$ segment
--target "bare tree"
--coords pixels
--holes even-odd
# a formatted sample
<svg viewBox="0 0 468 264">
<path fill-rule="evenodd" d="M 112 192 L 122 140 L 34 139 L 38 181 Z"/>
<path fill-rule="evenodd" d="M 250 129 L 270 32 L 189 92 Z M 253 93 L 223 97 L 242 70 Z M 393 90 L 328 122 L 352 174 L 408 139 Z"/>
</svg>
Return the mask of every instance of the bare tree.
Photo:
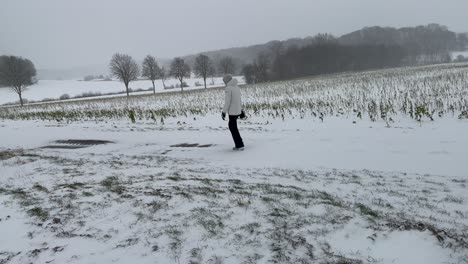
<svg viewBox="0 0 468 264">
<path fill-rule="evenodd" d="M 223 74 L 223 75 L 228 74 L 234 74 L 235 70 L 235 66 L 234 59 L 231 57 L 223 57 L 219 62 L 218 68 L 219 72 Z"/>
<path fill-rule="evenodd" d="M 21 106 L 23 106 L 23 102 L 22 93 L 26 90 L 27 86 L 34 84 L 34 78 L 36 75 L 36 70 L 34 64 L 30 60 L 19 57 L 13 56 L 0 56 L 0 84 L 6 86 L 10 87 L 13 91 L 17 93 L 19 97 Z"/>
<path fill-rule="evenodd" d="M 271 63 L 269 58 L 267 54 L 266 53 L 262 53 L 258 55 L 254 64 L 256 67 L 256 73 L 255 75 L 257 79 L 257 82 L 267 82 L 269 79 L 269 72 L 271 67 Z"/>
<path fill-rule="evenodd" d="M 267 54 L 266 53 L 262 53 L 257 56 L 257 57 L 253 63 L 245 65 L 242 71 L 243 72 L 245 81 L 249 84 L 265 82 L 269 81 L 271 64 L 270 59 L 269 59 Z"/>
<path fill-rule="evenodd" d="M 149 55 L 147 55 L 144 60 L 142 66 L 142 76 L 152 81 L 153 88 L 153 92 L 155 95 L 155 80 L 159 78 L 161 75 L 161 70 L 156 60 L 153 56 Z"/>
<path fill-rule="evenodd" d="M 207 77 L 211 76 L 214 74 L 215 70 L 213 64 L 211 60 L 208 56 L 201 54 L 200 55 L 196 57 L 194 70 L 196 75 L 199 77 L 203 78 L 204 82 L 205 89 L 207 88 L 206 81 Z"/>
<path fill-rule="evenodd" d="M 279 41 L 272 41 L 268 43 L 268 46 L 269 50 L 274 57 L 274 58 L 278 56 L 283 52 L 285 48 L 283 42 Z"/>
<path fill-rule="evenodd" d="M 319 45 L 321 46 L 331 44 L 337 44 L 338 42 L 337 38 L 330 34 L 326 33 L 320 33 L 322 34 L 318 34 L 312 38 L 312 44 L 315 45 Z"/>
<path fill-rule="evenodd" d="M 111 74 L 120 80 L 125 84 L 126 89 L 127 97 L 129 96 L 129 83 L 137 79 L 139 75 L 139 67 L 135 60 L 129 55 L 116 53 L 113 56 L 109 65 Z"/>
<path fill-rule="evenodd" d="M 163 84 L 163 88 L 166 89 L 165 81 L 167 77 L 168 74 L 166 69 L 163 65 L 160 70 L 160 77 L 162 81 Z"/>
<path fill-rule="evenodd" d="M 189 65 L 185 63 L 183 59 L 178 57 L 173 60 L 171 64 L 170 75 L 174 77 L 180 81 L 181 90 L 183 93 L 183 88 L 184 84 L 183 79 L 186 78 L 190 78 L 191 70 Z"/>
<path fill-rule="evenodd" d="M 254 84 L 257 82 L 256 77 L 255 75 L 257 70 L 256 67 L 257 67 L 256 64 L 248 64 L 244 66 L 242 70 L 242 74 L 244 75 L 245 82 L 248 84 Z"/>
<path fill-rule="evenodd" d="M 285 50 L 285 48 L 282 41 L 273 41 L 269 43 L 269 53 L 271 53 L 271 75 L 272 79 L 282 79 L 283 69 L 284 66 L 285 68 L 285 62 L 282 56 Z"/>
</svg>

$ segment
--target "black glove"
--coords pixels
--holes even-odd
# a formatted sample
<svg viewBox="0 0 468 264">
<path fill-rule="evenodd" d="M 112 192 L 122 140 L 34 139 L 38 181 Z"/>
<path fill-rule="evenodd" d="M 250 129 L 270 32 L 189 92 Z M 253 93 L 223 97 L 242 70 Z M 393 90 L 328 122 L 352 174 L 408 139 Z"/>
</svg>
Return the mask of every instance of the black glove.
<svg viewBox="0 0 468 264">
<path fill-rule="evenodd" d="M 222 112 L 221 116 L 224 121 L 226 117 L 226 113 Z"/>
<path fill-rule="evenodd" d="M 242 109 L 240 116 L 239 115 L 240 119 L 245 119 L 246 117 L 245 113 Z"/>
</svg>

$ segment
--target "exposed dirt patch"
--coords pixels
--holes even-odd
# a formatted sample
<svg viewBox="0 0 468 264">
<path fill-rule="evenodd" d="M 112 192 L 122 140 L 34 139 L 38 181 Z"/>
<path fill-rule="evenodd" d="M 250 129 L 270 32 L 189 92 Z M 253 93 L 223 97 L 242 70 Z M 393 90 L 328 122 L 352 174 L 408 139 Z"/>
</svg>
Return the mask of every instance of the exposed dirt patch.
<svg viewBox="0 0 468 264">
<path fill-rule="evenodd" d="M 97 145 L 102 145 L 106 144 L 115 143 L 115 142 L 103 140 L 95 140 L 89 139 L 85 140 L 70 139 L 66 140 L 58 140 L 53 142 L 53 144 L 42 147 L 42 148 L 55 149 L 75 149 L 84 148 Z"/>
<path fill-rule="evenodd" d="M 213 144 L 207 144 L 205 145 L 200 145 L 197 147 L 202 148 L 206 148 L 214 146 Z"/>
<path fill-rule="evenodd" d="M 213 144 L 207 144 L 201 145 L 197 143 L 192 143 L 194 144 L 188 143 L 180 143 L 182 144 L 171 145 L 171 147 L 188 148 L 196 148 L 194 147 L 202 148 L 206 148 L 214 146 Z"/>
<path fill-rule="evenodd" d="M 41 148 L 50 149 L 77 149 L 89 147 L 90 146 L 82 145 L 75 145 L 77 146 L 69 145 L 47 145 L 49 146 L 45 146 Z"/>
<path fill-rule="evenodd" d="M 99 145 L 104 144 L 115 143 L 111 141 L 99 140 L 82 140 L 70 139 L 68 140 L 59 140 L 55 141 L 55 143 L 60 144 L 69 144 L 86 145 Z"/>
</svg>

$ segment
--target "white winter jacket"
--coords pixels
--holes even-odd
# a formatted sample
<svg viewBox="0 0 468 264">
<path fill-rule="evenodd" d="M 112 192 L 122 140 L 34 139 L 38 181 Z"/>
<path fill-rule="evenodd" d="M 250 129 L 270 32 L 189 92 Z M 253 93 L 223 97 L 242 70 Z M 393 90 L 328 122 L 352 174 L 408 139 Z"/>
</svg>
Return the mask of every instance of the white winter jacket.
<svg viewBox="0 0 468 264">
<path fill-rule="evenodd" d="M 240 89 L 237 84 L 238 84 L 238 82 L 234 77 L 227 85 L 225 88 L 225 102 L 223 110 L 223 112 L 229 115 L 240 115 L 242 110 L 242 106 Z"/>
</svg>

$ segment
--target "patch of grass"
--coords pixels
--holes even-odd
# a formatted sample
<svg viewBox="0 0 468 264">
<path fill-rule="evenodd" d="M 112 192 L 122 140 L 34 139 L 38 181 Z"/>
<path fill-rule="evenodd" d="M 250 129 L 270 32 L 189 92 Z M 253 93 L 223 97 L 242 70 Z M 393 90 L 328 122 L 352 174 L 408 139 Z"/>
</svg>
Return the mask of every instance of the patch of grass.
<svg viewBox="0 0 468 264">
<path fill-rule="evenodd" d="M 49 192 L 47 188 L 43 186 L 38 183 L 36 183 L 32 188 L 38 191 L 44 192 L 48 193 L 46 192 Z"/>
<path fill-rule="evenodd" d="M 13 189 L 9 191 L 9 194 L 11 194 L 15 196 L 15 198 L 23 198 L 27 196 L 26 192 L 22 189 L 20 188 L 16 188 L 18 189 Z"/>
<path fill-rule="evenodd" d="M 138 243 L 139 239 L 140 238 L 129 238 L 127 239 L 122 241 L 114 248 L 125 248 L 131 246 L 132 246 Z"/>
<path fill-rule="evenodd" d="M 27 213 L 28 215 L 32 217 L 36 217 L 42 221 L 46 221 L 49 217 L 49 213 L 47 211 L 40 207 L 35 207 L 33 208 L 28 210 Z"/>
<path fill-rule="evenodd" d="M 200 181 L 204 184 L 209 185 L 207 186 L 212 186 L 213 184 L 211 180 L 207 178 L 201 178 Z"/>
<path fill-rule="evenodd" d="M 79 189 L 84 187 L 85 185 L 84 183 L 76 182 L 72 183 L 61 184 L 56 187 L 65 188 L 67 188 L 75 190 Z"/>
<path fill-rule="evenodd" d="M 287 197 L 294 200 L 298 201 L 303 199 L 303 195 L 300 193 L 296 191 L 290 191 L 286 193 Z"/>
<path fill-rule="evenodd" d="M 147 204 L 147 206 L 148 206 L 151 213 L 153 214 L 162 209 L 166 207 L 167 205 L 166 203 L 162 203 L 158 201 L 154 200 L 156 201 L 152 201 L 152 202 Z"/>
<path fill-rule="evenodd" d="M 330 193 L 320 191 L 318 194 L 319 198 L 323 199 L 325 204 L 327 204 L 338 207 L 344 207 L 344 203 L 337 197 L 329 194 Z"/>
<path fill-rule="evenodd" d="M 361 203 L 357 203 L 356 206 L 359 210 L 360 210 L 361 214 L 369 216 L 374 218 L 378 218 L 379 217 L 379 213 L 378 212 L 373 210 L 365 205 Z"/>
<path fill-rule="evenodd" d="M 202 186 L 198 187 L 190 188 L 190 191 L 191 193 L 205 196 L 210 197 L 217 197 L 218 194 L 224 194 L 225 192 L 226 191 L 217 188 L 213 188 L 206 186 Z"/>
<path fill-rule="evenodd" d="M 253 222 L 248 224 L 247 224 L 241 227 L 241 229 L 246 231 L 246 232 L 250 234 L 254 234 L 256 230 L 258 230 L 261 226 L 261 224 L 257 222 Z"/>
<path fill-rule="evenodd" d="M 464 201 L 463 198 L 460 197 L 456 197 L 451 195 L 447 195 L 443 200 L 443 201 L 453 203 L 459 204 L 463 204 Z"/>
<path fill-rule="evenodd" d="M 219 217 L 215 217 L 211 219 L 207 218 L 198 219 L 200 220 L 198 222 L 210 235 L 215 236 L 224 228 L 224 225 Z"/>
<path fill-rule="evenodd" d="M 176 176 L 168 176 L 167 178 L 168 180 L 177 181 L 181 181 L 186 180 L 178 175 L 174 175 Z"/>
<path fill-rule="evenodd" d="M 467 183 L 467 180 L 465 179 L 452 179 L 452 182 L 459 183 Z"/>
<path fill-rule="evenodd" d="M 0 151 L 0 160 L 7 160 L 14 157 L 18 156 L 22 156 L 24 153 L 25 152 L 21 149 L 17 150 L 12 150 Z"/>
<path fill-rule="evenodd" d="M 175 194 L 180 195 L 185 198 L 189 200 L 193 200 L 193 196 L 189 193 L 182 190 L 182 191 L 177 192 L 177 193 Z"/>
<path fill-rule="evenodd" d="M 276 201 L 275 199 L 268 196 L 262 196 L 260 197 L 263 202 L 268 203 L 272 203 Z"/>
<path fill-rule="evenodd" d="M 274 223 L 275 226 L 270 235 L 271 243 L 269 243 L 269 247 L 271 252 L 272 258 L 272 263 L 313 263 L 314 257 L 313 249 L 313 245 L 309 244 L 306 239 L 303 235 L 292 230 L 291 225 L 295 224 L 289 222 L 291 221 L 279 219 L 279 221 Z"/>
<path fill-rule="evenodd" d="M 322 249 L 323 253 L 327 256 L 327 259 L 323 262 L 320 263 L 327 264 L 361 264 L 365 263 L 362 260 L 349 258 L 336 253 L 331 247 L 328 243 L 325 243 L 323 248 Z M 372 263 L 374 262 L 369 262 Z"/>
<path fill-rule="evenodd" d="M 32 205 L 36 202 L 32 196 L 27 194 L 23 189 L 19 188 L 16 188 L 18 189 L 7 190 L 7 192 L 5 193 L 12 195 L 14 199 L 20 200 L 19 201 L 20 205 L 24 207 L 27 207 Z"/>
<path fill-rule="evenodd" d="M 231 179 L 227 180 L 227 181 L 232 183 L 238 185 L 242 184 L 242 181 L 238 179 Z"/>
<path fill-rule="evenodd" d="M 90 192 L 84 191 L 82 194 L 83 196 L 88 197 L 94 196 L 94 194 Z"/>
<path fill-rule="evenodd" d="M 223 258 L 219 256 L 213 255 L 215 256 L 211 257 L 207 263 L 214 264 L 223 264 L 224 262 Z"/>
<path fill-rule="evenodd" d="M 110 176 L 100 182 L 100 185 L 109 190 L 112 189 L 113 186 L 118 183 L 118 178 L 114 176 Z"/>
<path fill-rule="evenodd" d="M 164 198 L 170 198 L 173 196 L 163 193 L 164 190 L 162 189 L 154 189 L 149 191 L 144 192 L 145 195 L 150 196 L 158 196 Z"/>
<path fill-rule="evenodd" d="M 108 191 L 116 193 L 120 195 L 125 191 L 125 188 L 120 184 L 119 179 L 115 176 L 109 176 L 100 182 L 101 187 L 102 186 Z"/>
<path fill-rule="evenodd" d="M 26 203 L 29 197 L 27 193 L 22 189 L 20 188 L 16 188 L 18 189 L 7 190 L 7 193 L 13 195 L 13 198 L 21 200 L 25 202 L 24 204 L 23 202 L 21 203 L 26 206 L 30 203 Z"/>
<path fill-rule="evenodd" d="M 251 191 L 247 191 L 241 188 L 233 187 L 235 188 L 229 188 L 227 191 L 233 194 L 241 195 L 246 196 L 252 196 L 252 192 Z"/>
<path fill-rule="evenodd" d="M 288 217 L 292 215 L 292 212 L 286 208 L 274 208 L 272 212 L 269 214 L 270 216 L 283 218 L 284 217 Z"/>
<path fill-rule="evenodd" d="M 208 233 L 211 236 L 215 236 L 219 234 L 224 228 L 225 227 L 221 217 L 220 216 L 205 208 L 196 208 L 191 211 L 194 213 L 193 216 L 196 220 L 198 224 L 202 226 Z"/>
<path fill-rule="evenodd" d="M 373 198 L 371 201 L 372 204 L 380 207 L 385 207 L 391 209 L 392 209 L 395 207 L 389 202 L 388 201 L 381 198 Z"/>
<path fill-rule="evenodd" d="M 201 264 L 203 260 L 202 256 L 202 252 L 201 248 L 194 248 L 190 250 L 190 258 L 188 263 L 191 264 Z"/>
<path fill-rule="evenodd" d="M 181 253 L 181 249 L 183 241 L 182 237 L 183 233 L 183 232 L 179 227 L 175 226 L 167 226 L 164 232 L 170 238 L 169 247 L 173 255 L 177 258 L 179 257 Z"/>
<path fill-rule="evenodd" d="M 238 205 L 236 206 L 243 207 L 249 207 L 251 203 L 251 200 L 247 198 L 243 197 L 235 197 L 231 199 L 231 203 L 234 203 Z"/>
</svg>

